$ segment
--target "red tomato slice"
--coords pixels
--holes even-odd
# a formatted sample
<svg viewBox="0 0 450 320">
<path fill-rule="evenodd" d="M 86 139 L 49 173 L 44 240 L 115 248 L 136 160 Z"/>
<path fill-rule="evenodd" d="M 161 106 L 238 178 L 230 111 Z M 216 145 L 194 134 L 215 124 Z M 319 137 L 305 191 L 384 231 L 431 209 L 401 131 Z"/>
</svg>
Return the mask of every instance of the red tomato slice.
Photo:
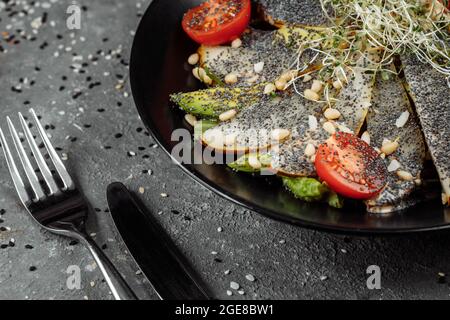
<svg viewBox="0 0 450 320">
<path fill-rule="evenodd" d="M 337 193 L 349 198 L 360 199 L 367 199 L 371 198 L 380 192 L 386 184 L 386 180 L 387 172 L 385 164 L 376 151 L 365 142 L 354 135 L 348 133 L 338 132 L 330 137 L 325 143 L 319 146 L 315 159 L 315 165 L 318 176 L 327 183 L 329 187 Z"/>
<path fill-rule="evenodd" d="M 195 41 L 199 43 L 212 46 L 226 43 L 238 38 L 245 30 L 249 24 L 251 13 L 251 5 L 250 0 L 208 0 L 200 5 L 189 10 L 185 14 L 182 21 L 182 26 L 185 32 Z"/>
</svg>

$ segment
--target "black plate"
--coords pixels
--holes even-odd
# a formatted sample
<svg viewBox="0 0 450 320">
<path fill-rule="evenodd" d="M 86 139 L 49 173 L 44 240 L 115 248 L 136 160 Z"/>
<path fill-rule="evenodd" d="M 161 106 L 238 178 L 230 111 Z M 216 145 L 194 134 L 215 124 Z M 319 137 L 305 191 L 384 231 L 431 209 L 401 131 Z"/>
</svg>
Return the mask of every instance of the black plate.
<svg viewBox="0 0 450 320">
<path fill-rule="evenodd" d="M 338 232 L 359 233 L 401 233 L 442 229 L 450 227 L 450 210 L 444 210 L 439 201 L 423 203 L 403 212 L 384 216 L 368 214 L 362 208 L 350 207 L 339 210 L 317 203 L 306 203 L 296 199 L 281 186 L 277 178 L 254 177 L 248 174 L 236 173 L 223 165 L 179 165 L 193 178 L 222 196 L 250 209 L 272 218 L 305 227 Z M 141 118 L 160 146 L 169 154 L 176 142 L 171 141 L 172 130 L 179 128 L 191 128 L 183 120 L 184 113 L 169 104 L 169 94 L 181 91 L 192 91 L 200 88 L 200 84 L 191 75 L 191 67 L 186 64 L 187 57 L 197 49 L 197 45 L 188 39 L 182 30 L 180 23 L 183 13 L 189 8 L 198 4 L 200 0 L 154 0 L 143 17 L 135 37 L 131 54 L 130 75 L 132 91 Z"/>
</svg>

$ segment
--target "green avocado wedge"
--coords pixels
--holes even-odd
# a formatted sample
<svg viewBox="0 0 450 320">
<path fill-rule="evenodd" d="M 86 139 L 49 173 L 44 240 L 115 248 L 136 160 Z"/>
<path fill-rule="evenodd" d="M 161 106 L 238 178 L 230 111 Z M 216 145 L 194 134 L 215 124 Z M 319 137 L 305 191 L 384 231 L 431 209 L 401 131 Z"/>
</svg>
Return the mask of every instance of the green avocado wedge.
<svg viewBox="0 0 450 320">
<path fill-rule="evenodd" d="M 171 101 L 175 103 L 186 112 L 204 119 L 217 119 L 220 114 L 231 109 L 240 109 L 258 102 L 264 93 L 264 85 L 258 85 L 250 88 L 235 88 L 217 87 L 185 93 L 177 93 L 170 96 Z"/>
<path fill-rule="evenodd" d="M 283 183 L 286 188 L 290 191 L 298 198 L 304 201 L 311 202 L 321 201 L 326 202 L 332 207 L 339 208 L 343 208 L 343 199 L 333 191 L 331 190 L 323 183 L 314 178 L 305 177 L 293 178 L 287 177 L 283 177 Z"/>
<path fill-rule="evenodd" d="M 249 163 L 249 159 L 251 155 L 256 155 L 258 159 L 261 164 L 261 168 L 267 168 L 269 167 L 271 162 L 271 158 L 270 154 L 245 154 L 233 162 L 228 164 L 229 167 L 236 171 L 251 173 L 261 172 L 261 169 L 256 169 L 252 167 Z"/>
</svg>

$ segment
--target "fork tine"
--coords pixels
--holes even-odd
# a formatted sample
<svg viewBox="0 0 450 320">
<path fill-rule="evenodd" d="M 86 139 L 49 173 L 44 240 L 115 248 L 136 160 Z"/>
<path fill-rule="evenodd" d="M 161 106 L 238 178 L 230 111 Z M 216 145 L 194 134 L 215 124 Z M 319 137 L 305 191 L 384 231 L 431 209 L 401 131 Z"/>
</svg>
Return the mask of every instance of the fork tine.
<svg viewBox="0 0 450 320">
<path fill-rule="evenodd" d="M 6 141 L 5 137 L 1 128 L 0 129 L 0 138 L 3 150 L 9 171 L 13 181 L 16 190 L 22 203 L 26 206 L 31 202 L 31 200 L 26 190 L 23 182 L 16 166 L 9 147 Z"/>
<path fill-rule="evenodd" d="M 50 192 L 50 195 L 53 195 L 57 193 L 59 189 L 53 177 L 51 172 L 42 155 L 29 128 L 29 127 L 22 114 L 19 111 L 19 117 L 23 131 L 36 161 L 44 179 L 46 182 Z"/>
<path fill-rule="evenodd" d="M 49 155 L 64 185 L 64 190 L 69 190 L 74 189 L 74 183 L 57 153 L 56 152 L 49 139 L 38 118 L 34 110 L 30 108 L 30 112 L 32 115 L 39 131 L 40 136 L 43 141 Z"/>
<path fill-rule="evenodd" d="M 28 179 L 33 191 L 35 195 L 35 201 L 40 199 L 45 198 L 45 195 L 33 168 L 27 155 L 25 151 L 15 128 L 9 116 L 7 116 L 7 121 L 10 132 L 15 146 L 26 175 Z"/>
</svg>

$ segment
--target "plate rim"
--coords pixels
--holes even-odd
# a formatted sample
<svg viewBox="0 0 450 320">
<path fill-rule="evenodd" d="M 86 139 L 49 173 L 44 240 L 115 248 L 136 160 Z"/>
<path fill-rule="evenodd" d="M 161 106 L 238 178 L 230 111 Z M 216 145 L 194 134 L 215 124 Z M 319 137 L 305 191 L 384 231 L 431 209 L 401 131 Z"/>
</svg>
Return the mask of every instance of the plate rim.
<svg viewBox="0 0 450 320">
<path fill-rule="evenodd" d="M 255 212 L 273 220 L 282 222 L 312 230 L 321 231 L 338 234 L 348 235 L 369 236 L 398 235 L 411 234 L 445 230 L 450 228 L 450 222 L 446 224 L 439 224 L 421 227 L 397 228 L 353 228 L 328 225 L 307 221 L 300 218 L 294 219 L 258 205 L 251 202 L 227 191 L 220 186 L 199 174 L 189 165 L 183 164 L 173 157 L 171 153 L 166 147 L 158 132 L 149 119 L 144 111 L 144 107 L 137 102 L 137 93 L 134 71 L 136 64 L 133 62 L 135 59 L 137 48 L 136 40 L 143 29 L 142 23 L 145 19 L 149 19 L 150 12 L 158 1 L 170 1 L 168 0 L 153 0 L 148 6 L 144 14 L 140 20 L 133 39 L 130 56 L 129 71 L 130 86 L 134 104 L 137 109 L 140 119 L 156 143 L 182 171 L 189 177 L 206 188 L 233 203 Z"/>
</svg>

